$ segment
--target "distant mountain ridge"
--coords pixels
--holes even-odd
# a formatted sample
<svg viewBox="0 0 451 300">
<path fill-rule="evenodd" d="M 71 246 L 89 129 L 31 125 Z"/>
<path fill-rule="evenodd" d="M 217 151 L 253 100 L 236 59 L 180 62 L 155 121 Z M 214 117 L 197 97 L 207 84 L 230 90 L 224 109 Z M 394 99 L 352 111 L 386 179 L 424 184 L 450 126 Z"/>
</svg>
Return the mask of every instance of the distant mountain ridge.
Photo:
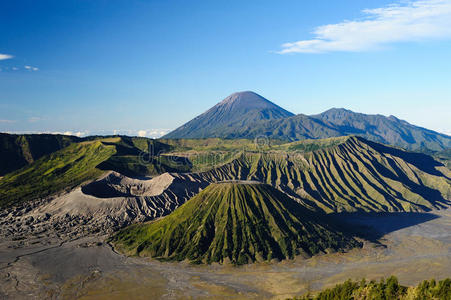
<svg viewBox="0 0 451 300">
<path fill-rule="evenodd" d="M 307 115 L 301 114 L 295 115 L 283 109 L 266 99 L 252 92 L 243 92 L 233 94 L 202 114 L 166 135 L 162 138 L 209 138 L 213 137 L 226 138 L 246 138 L 251 139 L 262 135 L 272 138 L 290 141 L 309 139 L 316 139 L 352 135 L 358 135 L 374 141 L 401 147 L 408 150 L 423 151 L 441 151 L 451 148 L 451 136 L 413 125 L 394 116 L 372 115 L 364 114 L 341 108 L 333 108 L 317 115 Z"/>
<path fill-rule="evenodd" d="M 323 121 L 327 124 L 334 125 L 339 131 L 348 135 L 359 135 L 374 141 L 394 145 L 413 150 L 418 149 L 425 148 L 436 151 L 440 151 L 451 147 L 451 137 L 428 129 L 413 125 L 392 115 L 388 117 L 381 115 L 369 115 L 361 113 L 356 113 L 346 109 L 333 108 L 313 117 Z"/>
</svg>

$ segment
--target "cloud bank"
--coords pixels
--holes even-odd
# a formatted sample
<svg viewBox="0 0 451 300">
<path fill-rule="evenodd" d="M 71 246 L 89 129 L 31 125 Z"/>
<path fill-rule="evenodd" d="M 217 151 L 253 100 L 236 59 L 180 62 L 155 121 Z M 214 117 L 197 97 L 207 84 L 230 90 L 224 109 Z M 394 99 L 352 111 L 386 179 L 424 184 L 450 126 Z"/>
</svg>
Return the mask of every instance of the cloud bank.
<svg viewBox="0 0 451 300">
<path fill-rule="evenodd" d="M 173 130 L 171 129 L 148 129 L 146 130 L 94 130 L 96 131 L 85 130 L 47 131 L 31 130 L 9 131 L 5 131 L 6 133 L 15 134 L 57 134 L 72 135 L 80 137 L 83 137 L 91 135 L 100 135 L 104 136 L 113 135 L 120 135 L 135 136 L 153 138 L 158 138 Z M 0 118 L 0 123 L 15 123 L 15 120 L 1 120 Z"/>
<path fill-rule="evenodd" d="M 164 129 L 152 129 L 148 130 L 140 130 L 136 133 L 139 137 L 158 138 L 170 132 L 172 130 Z"/>
<path fill-rule="evenodd" d="M 339 51 L 346 52 L 359 52 L 379 49 L 388 44 L 400 42 L 415 42 L 433 39 L 444 39 L 451 38 L 451 0 L 422 0 L 418 1 L 410 1 L 394 4 L 380 8 L 362 10 L 365 16 L 361 19 L 320 26 L 313 31 L 314 39 L 302 40 L 281 45 L 282 49 L 278 54 L 299 53 L 319 53 Z"/>
</svg>

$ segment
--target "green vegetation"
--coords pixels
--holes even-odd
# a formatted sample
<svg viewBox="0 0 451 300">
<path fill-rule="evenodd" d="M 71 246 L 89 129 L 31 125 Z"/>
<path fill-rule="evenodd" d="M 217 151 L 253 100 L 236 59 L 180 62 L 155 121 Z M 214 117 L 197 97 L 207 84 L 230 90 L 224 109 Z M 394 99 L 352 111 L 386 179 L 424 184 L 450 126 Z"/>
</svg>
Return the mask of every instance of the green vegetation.
<svg viewBox="0 0 451 300">
<path fill-rule="evenodd" d="M 153 140 L 145 138 L 117 137 L 86 137 L 87 142 L 101 141 L 105 147 L 112 146 L 115 152 L 106 156 L 94 166 L 97 171 L 84 179 L 93 179 L 104 171 L 113 170 L 131 177 L 152 176 L 167 172 L 198 172 L 202 180 L 213 182 L 220 180 L 257 180 L 274 186 L 297 198 L 308 206 L 327 212 L 375 211 L 380 212 L 403 211 L 421 211 L 449 206 L 451 202 L 451 171 L 427 155 L 405 151 L 373 142 L 357 137 L 341 137 L 318 140 L 306 140 L 289 143 L 273 142 L 272 144 L 256 143 L 252 140 L 225 140 L 221 139 L 189 140 Z M 15 203 L 21 196 L 28 195 L 25 200 L 54 193 L 73 186 L 51 183 L 59 177 L 46 178 L 47 184 L 53 188 L 39 187 L 39 183 L 46 172 L 46 168 L 52 169 L 55 156 L 48 155 L 22 169 L 9 174 L 0 179 L 1 203 Z M 52 154 L 65 155 L 66 148 L 75 161 L 80 156 L 69 147 L 83 147 L 84 143 L 72 143 L 67 147 Z M 38 185 L 31 194 L 25 183 Z M 447 159 L 449 152 L 443 151 L 441 155 L 442 161 Z M 30 175 L 22 177 L 22 173 Z"/>
<path fill-rule="evenodd" d="M 254 151 L 268 151 L 274 149 L 278 149 L 278 146 L 286 143 L 286 141 L 278 140 L 269 140 L 265 139 L 261 141 L 253 139 L 230 139 L 210 138 L 205 139 L 159 139 L 158 141 L 171 146 L 172 148 L 171 152 L 189 153 L 192 152 L 205 152 L 209 151 L 216 152 L 231 152 Z"/>
<path fill-rule="evenodd" d="M 343 300 L 361 299 L 400 300 L 446 300 L 451 299 L 451 279 L 448 278 L 440 281 L 438 283 L 434 280 L 425 280 L 415 287 L 406 287 L 399 284 L 398 280 L 394 275 L 384 280 L 383 278 L 380 282 L 372 281 L 367 282 L 365 279 L 359 282 L 349 280 L 332 288 L 324 290 L 314 296 L 309 295 L 293 298 L 296 300 Z"/>
<path fill-rule="evenodd" d="M 254 140 L 246 139 L 230 139 L 210 138 L 205 139 L 159 139 L 159 141 L 168 145 L 174 147 L 174 151 L 184 152 L 191 151 L 228 151 L 257 150 L 255 145 Z"/>
<path fill-rule="evenodd" d="M 292 258 L 297 255 L 310 256 L 318 253 L 358 246 L 358 242 L 334 229 L 324 221 L 320 215 L 316 215 L 285 195 L 268 185 L 239 183 L 220 183 L 211 185 L 165 218 L 150 223 L 133 225 L 116 233 L 110 240 L 117 249 L 129 255 L 149 256 L 160 259 L 181 261 L 185 259 L 195 263 L 229 262 L 233 264 L 242 264 L 258 261 Z"/>
<path fill-rule="evenodd" d="M 73 143 L 81 141 L 82 140 L 74 136 L 57 135 L 49 134 L 26 134 L 20 135 L 0 133 L 0 176 L 1 176 L 21 168 L 35 161 L 43 156 L 64 148 Z"/>
<path fill-rule="evenodd" d="M 244 154 L 275 153 L 283 154 L 287 152 L 305 153 L 325 149 L 336 146 L 345 142 L 350 137 L 341 137 L 318 140 L 306 140 L 288 143 L 281 140 L 273 140 L 225 139 L 214 138 L 202 139 L 160 139 L 159 141 L 171 146 L 173 148 L 167 153 L 181 157 L 185 157 L 192 165 L 191 172 L 202 172 L 228 163 Z"/>
<path fill-rule="evenodd" d="M 140 176 L 157 175 L 166 172 L 187 172 L 191 170 L 189 162 L 177 157 L 165 156 L 152 157 L 147 155 L 142 156 L 138 155 L 115 155 L 99 165 L 98 168 L 105 170 L 112 170 L 131 177 Z"/>
<path fill-rule="evenodd" d="M 158 141 L 171 147 L 168 153 L 180 154 L 181 155 L 200 152 L 232 152 L 236 153 L 243 152 L 269 152 L 273 151 L 296 152 L 310 152 L 335 146 L 346 142 L 351 137 L 347 136 L 339 137 L 320 139 L 309 139 L 300 141 L 292 142 L 276 139 L 256 138 L 258 139 L 222 139 L 218 138 L 196 139 L 159 139 Z"/>
<path fill-rule="evenodd" d="M 192 167 L 184 159 L 168 156 L 157 156 L 153 153 L 160 153 L 171 150 L 170 146 L 154 140 L 140 138 L 118 137 L 88 139 L 84 142 L 72 143 L 69 146 L 45 156 L 19 170 L 6 174 L 0 181 L 0 207 L 8 206 L 22 202 L 43 198 L 62 191 L 68 191 L 87 181 L 95 179 L 102 175 L 107 170 L 113 170 L 131 176 L 142 176 L 159 174 L 163 172 L 172 171 L 176 172 L 187 171 Z"/>
<path fill-rule="evenodd" d="M 231 162 L 201 174 L 216 180 L 234 179 L 262 181 L 306 201 L 306 203 L 326 212 L 360 211 L 375 212 L 401 212 L 422 211 L 438 208 L 448 207 L 451 203 L 451 171 L 427 155 L 405 151 L 355 137 L 342 137 L 333 139 L 299 142 L 279 146 L 281 150 L 258 153 L 246 152 Z M 308 146 L 303 149 L 310 149 L 319 145 L 319 150 L 303 153 L 299 151 L 283 151 L 283 149 L 295 149 L 299 144 Z"/>
<path fill-rule="evenodd" d="M 140 176 L 157 175 L 166 172 L 187 172 L 191 170 L 191 164 L 188 160 L 172 155 L 161 155 L 174 149 L 173 147 L 159 141 L 146 138 L 132 137 L 123 137 L 112 138 L 116 140 L 108 144 L 114 145 L 116 149 L 116 154 L 100 164 L 97 168 L 104 170 L 111 170 L 116 171 L 127 176 Z"/>
<path fill-rule="evenodd" d="M 198 172 L 207 171 L 215 167 L 229 163 L 240 156 L 241 153 L 239 151 L 238 153 L 226 151 L 204 151 L 200 152 L 193 152 L 183 153 L 177 154 L 186 158 L 192 165 L 191 172 Z"/>
<path fill-rule="evenodd" d="M 300 141 L 283 144 L 276 148 L 282 149 L 287 151 L 306 152 L 311 152 L 336 146 L 345 143 L 350 137 L 337 137 L 335 138 L 328 138 L 316 140 L 308 139 Z"/>
<path fill-rule="evenodd" d="M 280 149 L 285 142 L 278 140 L 269 141 L 269 140 L 258 141 L 246 139 L 229 139 L 210 138 L 206 139 L 160 139 L 159 141 L 173 147 L 169 153 L 176 156 L 186 158 L 192 166 L 190 172 L 201 172 L 209 170 L 224 164 L 229 163 L 234 159 L 238 158 L 241 154 L 247 152 L 254 153 L 264 151 L 275 151 Z"/>
<path fill-rule="evenodd" d="M 92 141 L 73 144 L 38 160 L 29 166 L 9 174 L 0 180 L 0 206 L 5 206 L 48 196 L 63 190 L 69 190 L 79 185 L 85 181 L 100 176 L 103 172 L 95 167 L 110 157 L 115 153 L 115 147 L 103 144 L 101 141 Z"/>
</svg>

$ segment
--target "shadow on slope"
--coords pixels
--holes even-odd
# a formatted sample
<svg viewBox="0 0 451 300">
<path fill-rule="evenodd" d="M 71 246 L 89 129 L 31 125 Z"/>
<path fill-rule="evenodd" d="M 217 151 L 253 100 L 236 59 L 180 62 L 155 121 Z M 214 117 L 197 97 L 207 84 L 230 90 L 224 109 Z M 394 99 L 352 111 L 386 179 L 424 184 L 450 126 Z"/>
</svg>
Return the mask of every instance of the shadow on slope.
<svg viewBox="0 0 451 300">
<path fill-rule="evenodd" d="M 330 215 L 332 219 L 343 227 L 348 232 L 352 234 L 371 241 L 376 242 L 385 235 L 402 229 L 428 222 L 435 219 L 440 218 L 440 216 L 431 213 L 409 212 L 373 212 L 369 213 L 361 212 L 356 213 L 335 213 Z"/>
<path fill-rule="evenodd" d="M 266 184 L 237 181 L 230 181 L 210 185 L 166 217 L 153 222 L 133 225 L 117 232 L 111 239 L 116 249 L 128 255 L 146 256 L 158 259 L 180 261 L 186 260 L 196 263 L 223 263 L 242 264 L 275 260 L 291 259 L 297 256 L 310 257 L 315 254 L 342 251 L 361 246 L 354 238 L 330 226 L 323 216 L 312 212 L 273 187 Z"/>
<path fill-rule="evenodd" d="M 111 184 L 109 184 L 109 179 L 107 176 L 106 178 L 96 181 L 90 183 L 81 187 L 82 193 L 99 198 L 104 198 L 125 197 L 131 197 L 135 196 L 129 193 L 121 191 L 116 188 Z"/>
<path fill-rule="evenodd" d="M 437 161 L 432 157 L 428 155 L 421 153 L 414 152 L 410 152 L 381 144 L 366 140 L 360 137 L 356 137 L 361 141 L 367 144 L 379 152 L 389 154 L 398 157 L 411 164 L 415 166 L 422 171 L 432 175 L 439 176 L 445 176 L 446 178 L 451 180 L 451 178 L 447 177 L 439 171 L 434 168 L 444 166 L 443 164 Z"/>
</svg>

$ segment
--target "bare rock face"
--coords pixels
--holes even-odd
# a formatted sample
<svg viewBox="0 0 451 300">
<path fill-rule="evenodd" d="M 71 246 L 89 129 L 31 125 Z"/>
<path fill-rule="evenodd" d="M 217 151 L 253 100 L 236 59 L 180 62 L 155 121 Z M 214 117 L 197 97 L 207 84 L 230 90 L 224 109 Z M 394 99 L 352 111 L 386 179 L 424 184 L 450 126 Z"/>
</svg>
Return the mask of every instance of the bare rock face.
<svg viewBox="0 0 451 300">
<path fill-rule="evenodd" d="M 23 204 L 19 207 L 13 207 L 0 212 L 0 239 L 16 241 L 12 247 L 21 247 L 33 242 L 30 238 L 34 237 L 38 240 L 42 241 L 51 239 L 52 237 L 64 240 L 69 240 L 89 235 L 110 233 L 131 223 L 151 220 L 168 214 L 205 188 L 210 182 L 188 174 L 177 174 L 165 173 L 152 179 L 138 179 L 130 178 L 115 172 L 109 172 L 103 177 L 65 194 L 48 199 Z"/>
<path fill-rule="evenodd" d="M 110 172 L 108 175 L 96 181 L 94 181 L 82 187 L 81 189 L 84 194 L 93 196 L 99 198 L 109 198 L 124 197 L 128 198 L 133 197 L 154 197 L 162 195 L 168 190 L 180 192 L 183 189 L 197 188 L 199 184 L 205 180 L 195 179 L 187 174 L 165 173 L 151 179 L 139 179 L 131 178 L 116 172 Z"/>
<path fill-rule="evenodd" d="M 105 177 L 90 183 L 82 187 L 82 193 L 101 198 L 128 197 L 155 196 L 161 195 L 172 183 L 175 177 L 167 172 L 150 180 L 145 180 L 131 178 L 112 171 Z"/>
</svg>

